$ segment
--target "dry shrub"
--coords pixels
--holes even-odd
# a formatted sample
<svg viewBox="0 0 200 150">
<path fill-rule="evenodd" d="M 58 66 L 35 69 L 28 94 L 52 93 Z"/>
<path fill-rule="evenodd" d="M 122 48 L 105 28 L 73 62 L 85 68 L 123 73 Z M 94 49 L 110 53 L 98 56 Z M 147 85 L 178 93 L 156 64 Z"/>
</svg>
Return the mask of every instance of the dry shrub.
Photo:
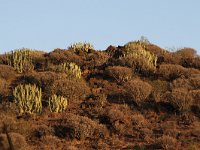
<svg viewBox="0 0 200 150">
<path fill-rule="evenodd" d="M 183 59 L 188 58 L 192 58 L 196 57 L 197 54 L 196 50 L 195 50 L 192 48 L 184 48 L 182 49 L 181 49 L 175 52 L 175 53 L 181 57 Z"/>
<path fill-rule="evenodd" d="M 200 89 L 200 77 L 191 77 L 187 79 L 185 78 L 179 78 L 173 81 L 172 84 L 172 88 L 187 88 L 189 90 L 195 90 Z"/>
<path fill-rule="evenodd" d="M 116 82 L 121 84 L 125 82 L 130 80 L 132 78 L 133 74 L 131 69 L 126 67 L 116 66 L 109 66 L 111 67 L 107 67 L 105 70 L 105 74 L 109 76 L 115 80 L 118 81 Z"/>
<path fill-rule="evenodd" d="M 105 52 L 107 52 L 109 56 L 113 57 L 112 56 L 114 55 L 116 50 L 117 50 L 117 47 L 110 45 L 106 50 Z"/>
<path fill-rule="evenodd" d="M 160 65 L 156 73 L 159 77 L 161 77 L 166 80 L 169 80 L 170 81 L 180 77 L 186 77 L 190 76 L 190 74 L 187 70 L 187 69 L 179 65 L 167 64 L 164 64 Z"/>
<path fill-rule="evenodd" d="M 45 55 L 47 59 L 48 59 L 50 63 L 52 63 L 56 65 L 66 62 L 73 62 L 79 65 L 80 66 L 81 66 L 83 62 L 83 58 L 80 57 L 76 55 L 73 51 L 69 50 L 61 49 L 55 49 L 55 50 Z"/>
<path fill-rule="evenodd" d="M 28 148 L 27 145 L 25 138 L 25 137 L 20 134 L 12 132 L 10 133 L 8 133 L 8 137 L 9 137 L 11 141 L 10 141 L 14 149 L 19 150 L 26 150 Z M 10 143 L 8 141 L 7 135 L 5 134 L 0 134 L 0 149 L 4 150 L 8 150 L 12 149 Z"/>
<path fill-rule="evenodd" d="M 0 134 L 0 149 L 3 150 L 9 150 L 10 149 L 9 145 L 6 134 Z"/>
<path fill-rule="evenodd" d="M 200 70 L 200 56 L 193 58 L 186 58 L 182 60 L 182 65 L 185 67 L 190 67 L 195 68 Z"/>
<path fill-rule="evenodd" d="M 74 139 L 83 140 L 87 138 L 97 139 L 106 137 L 107 135 L 107 131 L 105 126 L 101 125 L 100 125 L 94 121 L 86 117 L 72 114 L 68 114 L 64 117 L 67 119 L 62 119 L 62 122 L 58 124 L 56 123 L 54 126 L 55 135 L 61 138 L 66 138 Z"/>
<path fill-rule="evenodd" d="M 12 80 L 14 77 L 15 79 L 16 73 L 13 67 L 6 65 L 0 65 L 0 78 L 2 78 L 8 80 Z"/>
<path fill-rule="evenodd" d="M 162 124 L 161 125 L 162 131 L 163 129 L 163 134 L 166 135 L 173 137 L 176 137 L 178 133 L 177 126 L 175 121 L 167 121 Z"/>
<path fill-rule="evenodd" d="M 148 97 L 151 93 L 152 92 L 152 88 L 151 85 L 146 82 L 143 81 L 139 79 L 134 79 L 129 81 L 124 84 L 124 88 L 129 96 L 131 97 L 133 102 L 134 102 L 138 105 L 141 105 Z"/>
<path fill-rule="evenodd" d="M 37 72 L 29 74 L 24 75 L 22 78 L 20 78 L 17 84 L 21 83 L 24 84 L 35 84 L 39 87 L 41 87 L 43 92 L 44 92 L 43 96 L 47 98 L 49 95 L 49 97 L 53 94 L 54 94 L 51 90 L 53 83 L 57 80 L 59 80 L 67 77 L 66 76 L 65 74 L 58 73 L 47 71 L 45 72 Z"/>
<path fill-rule="evenodd" d="M 41 138 L 42 143 L 42 147 L 45 149 L 62 149 L 62 145 L 61 141 L 58 137 L 50 135 L 48 135 Z"/>
<path fill-rule="evenodd" d="M 46 72 L 39 72 L 25 75 L 20 81 L 22 83 L 26 83 L 26 84 L 30 83 L 31 84 L 35 84 L 39 87 L 41 87 L 43 92 L 43 97 L 48 98 L 52 95 L 54 94 L 64 96 L 68 98 L 70 100 L 76 100 L 85 98 L 90 92 L 90 90 L 86 83 L 83 79 L 76 80 L 68 79 L 66 75 L 62 73 L 57 73 L 48 71 Z"/>
<path fill-rule="evenodd" d="M 158 102 L 160 102 L 162 99 L 163 94 L 167 91 L 170 90 L 170 85 L 167 81 L 163 81 L 158 79 L 158 80 L 149 81 L 149 83 L 152 87 L 152 93 L 151 95 L 153 99 L 153 101 Z"/>
<path fill-rule="evenodd" d="M 193 98 L 190 95 L 188 89 L 184 88 L 176 88 L 171 90 L 173 91 L 171 92 L 169 98 L 168 96 L 168 100 L 174 107 L 175 108 L 180 112 L 184 112 L 189 110 L 193 102 Z"/>
<path fill-rule="evenodd" d="M 9 92 L 9 87 L 8 82 L 4 79 L 0 78 L 0 100 L 1 102 L 1 98 L 7 96 Z"/>
<path fill-rule="evenodd" d="M 189 95 L 193 98 L 194 102 L 193 105 L 198 107 L 200 110 L 200 90 L 198 89 L 196 90 L 191 90 L 189 91 Z"/>
<path fill-rule="evenodd" d="M 142 114 L 134 114 L 132 117 L 131 121 L 134 127 L 135 126 L 137 128 L 143 128 L 148 126 L 149 124 L 147 120 L 146 120 Z"/>
<path fill-rule="evenodd" d="M 72 80 L 65 78 L 67 79 L 61 79 L 54 81 L 51 87 L 50 86 L 51 91 L 55 94 L 65 96 L 68 100 L 69 98 L 69 102 L 72 101 L 81 99 L 85 99 L 90 93 L 90 90 L 85 81 L 81 79 L 79 80 Z"/>
<path fill-rule="evenodd" d="M 177 148 L 177 142 L 176 138 L 170 137 L 172 136 L 164 135 L 162 137 L 158 138 L 156 143 L 162 148 L 168 150 L 176 150 Z"/>
<path fill-rule="evenodd" d="M 101 118 L 101 122 L 107 125 L 107 126 L 110 130 L 112 132 L 120 134 L 124 134 L 128 133 L 130 128 L 131 128 L 131 120 L 132 114 L 130 113 L 131 111 L 128 106 L 124 105 L 118 105 L 110 108 L 110 107 L 104 110 L 102 115 Z"/>
</svg>

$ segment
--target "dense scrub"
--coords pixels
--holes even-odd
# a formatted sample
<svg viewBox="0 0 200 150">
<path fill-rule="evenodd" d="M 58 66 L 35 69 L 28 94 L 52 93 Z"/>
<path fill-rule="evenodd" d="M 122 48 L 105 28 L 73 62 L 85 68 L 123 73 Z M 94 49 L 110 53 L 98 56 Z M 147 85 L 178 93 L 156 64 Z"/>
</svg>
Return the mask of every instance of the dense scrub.
<svg viewBox="0 0 200 150">
<path fill-rule="evenodd" d="M 168 51 L 145 40 L 127 42 L 124 46 L 109 46 L 106 50 L 98 51 L 89 43 L 76 43 L 65 49 L 56 49 L 49 53 L 28 49 L 15 50 L 10 53 L 0 55 L 0 149 L 4 150 L 11 149 L 54 149 L 65 149 L 69 150 L 82 149 L 178 149 L 200 149 L 200 57 L 193 48 L 183 48 L 173 52 Z M 39 107 L 39 111 L 34 110 Z"/>
</svg>

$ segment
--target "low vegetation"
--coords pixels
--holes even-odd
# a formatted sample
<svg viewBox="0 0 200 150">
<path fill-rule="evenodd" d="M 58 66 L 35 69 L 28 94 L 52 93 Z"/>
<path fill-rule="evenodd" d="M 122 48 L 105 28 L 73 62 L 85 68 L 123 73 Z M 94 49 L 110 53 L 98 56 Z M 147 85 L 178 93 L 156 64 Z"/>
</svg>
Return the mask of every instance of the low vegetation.
<svg viewBox="0 0 200 150">
<path fill-rule="evenodd" d="M 56 49 L 49 53 L 40 51 L 23 48 L 14 50 L 5 54 L 0 54 L 0 149 L 4 150 L 13 149 L 25 150 L 60 149 L 103 149 L 167 149 L 173 150 L 181 149 L 200 149 L 200 57 L 194 49 L 190 48 L 182 48 L 172 52 L 150 43 L 147 39 L 143 38 L 136 41 L 132 41 L 122 46 L 110 46 L 105 50 L 97 51 L 91 43 L 75 43 L 64 49 Z"/>
</svg>

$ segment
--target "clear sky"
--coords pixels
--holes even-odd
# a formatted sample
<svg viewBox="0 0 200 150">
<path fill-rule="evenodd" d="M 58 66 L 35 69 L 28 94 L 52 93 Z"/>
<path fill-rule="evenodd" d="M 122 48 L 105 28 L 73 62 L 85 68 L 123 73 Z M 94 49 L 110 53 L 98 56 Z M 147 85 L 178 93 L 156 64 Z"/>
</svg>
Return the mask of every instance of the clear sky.
<svg viewBox="0 0 200 150">
<path fill-rule="evenodd" d="M 200 0 L 119 0 L 0 0 L 0 53 L 23 47 L 28 48 L 46 51 L 49 52 L 56 48 L 66 48 L 71 44 L 75 42 L 84 42 L 84 41 L 92 43 L 96 49 L 105 49 L 110 45 L 123 45 L 132 40 L 136 40 L 143 36 L 147 37 L 149 41 L 164 48 L 170 48 L 191 47 L 195 49 L 200 53 Z"/>
</svg>

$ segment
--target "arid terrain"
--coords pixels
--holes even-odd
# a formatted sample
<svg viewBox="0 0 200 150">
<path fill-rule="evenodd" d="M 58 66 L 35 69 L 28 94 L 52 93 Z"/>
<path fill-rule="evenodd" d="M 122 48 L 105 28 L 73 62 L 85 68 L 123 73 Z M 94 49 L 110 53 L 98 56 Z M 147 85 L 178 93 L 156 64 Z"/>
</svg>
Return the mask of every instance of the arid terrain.
<svg viewBox="0 0 200 150">
<path fill-rule="evenodd" d="M 147 39 L 129 42 L 123 46 L 110 46 L 105 50 L 96 50 L 90 43 L 76 43 L 64 49 L 55 49 L 48 53 L 43 51 L 33 50 L 25 48 L 14 50 L 5 54 L 0 55 L 0 150 L 88 150 L 92 149 L 97 150 L 153 150 L 161 149 L 172 150 L 200 150 L 200 57 L 193 48 L 181 48 L 174 51 L 169 51 L 151 43 Z"/>
</svg>

